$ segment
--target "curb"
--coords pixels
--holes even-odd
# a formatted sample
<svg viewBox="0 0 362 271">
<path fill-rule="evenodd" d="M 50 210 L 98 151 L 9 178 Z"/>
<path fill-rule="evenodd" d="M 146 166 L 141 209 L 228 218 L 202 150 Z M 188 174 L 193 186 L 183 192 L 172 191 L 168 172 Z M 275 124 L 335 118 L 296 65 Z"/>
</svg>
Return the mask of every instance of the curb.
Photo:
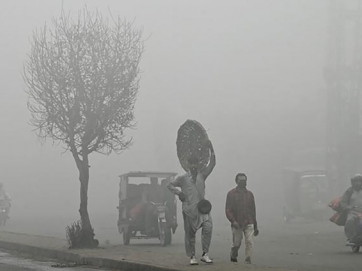
<svg viewBox="0 0 362 271">
<path fill-rule="evenodd" d="M 42 256 L 46 258 L 55 259 L 72 262 L 74 262 L 80 265 L 86 265 L 102 267 L 110 269 L 114 268 L 122 270 L 133 271 L 142 271 L 146 270 L 151 271 L 181 271 L 181 269 L 176 269 L 172 268 L 164 267 L 141 263 L 137 263 L 124 260 L 117 260 L 95 257 L 85 257 L 73 252 L 69 252 L 55 249 L 43 248 L 28 245 L 9 242 L 4 241 L 0 241 L 0 247 L 5 249 L 14 251 L 21 252 L 33 255 Z"/>
</svg>

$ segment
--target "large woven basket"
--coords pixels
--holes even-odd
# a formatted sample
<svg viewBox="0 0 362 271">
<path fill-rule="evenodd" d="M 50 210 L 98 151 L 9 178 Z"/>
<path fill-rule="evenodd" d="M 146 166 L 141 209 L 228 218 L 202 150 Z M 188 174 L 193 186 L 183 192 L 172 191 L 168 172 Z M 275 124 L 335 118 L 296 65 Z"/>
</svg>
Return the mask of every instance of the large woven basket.
<svg viewBox="0 0 362 271">
<path fill-rule="evenodd" d="M 178 130 L 176 143 L 177 149 L 177 155 L 179 159 L 180 163 L 182 167 L 185 171 L 189 171 L 189 169 L 187 161 L 189 157 L 194 156 L 198 157 L 198 169 L 200 170 L 204 168 L 208 164 L 210 157 L 209 147 L 207 143 L 209 139 L 206 131 L 202 125 L 198 122 L 194 120 L 188 120 L 182 124 Z"/>
</svg>

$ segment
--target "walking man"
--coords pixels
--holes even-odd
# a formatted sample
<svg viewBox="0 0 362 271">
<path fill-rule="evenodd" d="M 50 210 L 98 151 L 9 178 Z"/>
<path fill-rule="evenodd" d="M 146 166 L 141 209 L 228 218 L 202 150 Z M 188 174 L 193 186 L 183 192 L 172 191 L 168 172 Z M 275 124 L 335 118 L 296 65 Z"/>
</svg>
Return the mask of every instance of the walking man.
<svg viewBox="0 0 362 271">
<path fill-rule="evenodd" d="M 231 225 L 233 241 L 230 254 L 230 260 L 233 262 L 237 262 L 238 252 L 242 242 L 243 236 L 245 237 L 245 264 L 251 264 L 252 251 L 253 245 L 253 236 L 257 236 L 259 233 L 256 218 L 256 210 L 254 196 L 252 192 L 246 189 L 247 177 L 244 173 L 238 173 L 235 178 L 237 186 L 228 192 L 226 202 L 225 211 L 227 219 L 230 221 Z"/>
<path fill-rule="evenodd" d="M 188 159 L 189 168 L 189 172 L 177 178 L 169 183 L 168 187 L 170 191 L 177 195 L 182 202 L 182 210 L 184 222 L 185 238 L 185 247 L 187 256 L 190 257 L 190 265 L 197 265 L 198 263 L 195 256 L 195 234 L 198 229 L 202 228 L 202 247 L 203 253 L 200 261 L 207 263 L 213 263 L 212 259 L 208 256 L 209 248 L 211 241 L 213 224 L 212 223 L 212 219 L 210 213 L 201 213 L 198 207 L 198 203 L 205 197 L 205 181 L 212 171 L 216 163 L 215 155 L 212 144 L 208 141 L 211 156 L 209 163 L 205 168 L 199 171 L 198 168 L 198 160 L 195 156 Z M 181 187 L 181 192 L 177 187 Z"/>
</svg>

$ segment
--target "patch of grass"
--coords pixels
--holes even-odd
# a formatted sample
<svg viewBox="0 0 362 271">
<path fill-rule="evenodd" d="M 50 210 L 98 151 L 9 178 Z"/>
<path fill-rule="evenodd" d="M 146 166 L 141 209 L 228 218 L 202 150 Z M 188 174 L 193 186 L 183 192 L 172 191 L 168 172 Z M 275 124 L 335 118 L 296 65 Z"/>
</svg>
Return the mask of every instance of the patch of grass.
<svg viewBox="0 0 362 271">
<path fill-rule="evenodd" d="M 89 230 L 84 229 L 81 220 L 74 222 L 69 226 L 69 224 L 66 228 L 66 238 L 70 248 L 94 247 L 96 247 L 99 245 L 99 241 L 96 239 L 94 239 L 94 229 L 92 228 Z"/>
</svg>

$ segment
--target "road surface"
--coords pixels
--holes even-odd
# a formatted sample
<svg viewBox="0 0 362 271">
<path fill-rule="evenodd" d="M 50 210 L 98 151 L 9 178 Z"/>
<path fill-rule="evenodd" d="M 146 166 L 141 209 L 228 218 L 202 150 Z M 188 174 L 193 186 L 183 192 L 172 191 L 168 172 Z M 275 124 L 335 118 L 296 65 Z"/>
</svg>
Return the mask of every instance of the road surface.
<svg viewBox="0 0 362 271">
<path fill-rule="evenodd" d="M 94 269 L 86 267 L 62 267 L 60 268 L 52 267 L 52 265 L 59 266 L 59 264 L 53 262 L 39 261 L 35 261 L 31 259 L 22 258 L 17 255 L 15 256 L 10 254 L 6 252 L 0 251 L 0 271 L 54 271 L 58 270 L 67 271 L 101 271 L 106 269 Z"/>
<path fill-rule="evenodd" d="M 263 219 L 264 215 L 260 214 L 259 224 L 260 234 L 255 240 L 253 263 L 259 266 L 265 266 L 294 269 L 308 271 L 346 271 L 361 271 L 362 252 L 356 254 L 351 252 L 350 248 L 345 246 L 345 238 L 342 227 L 338 227 L 327 220 L 319 222 L 299 219 L 289 224 L 284 224 L 282 216 L 271 219 Z M 48 217 L 33 217 L 12 217 L 4 230 L 65 238 L 65 226 L 73 221 L 66 217 Z M 229 261 L 229 251 L 231 243 L 231 234 L 230 227 L 223 213 L 213 213 L 214 227 L 212 243 L 210 251 L 210 255 L 218 262 Z M 117 214 L 115 213 L 92 214 L 92 221 L 96 236 L 99 240 L 101 245 L 122 245 L 122 238 L 117 229 Z M 182 218 L 180 218 L 178 228 L 171 244 L 166 250 L 158 245 L 158 240 L 131 240 L 131 246 L 159 251 L 159 253 L 170 253 L 180 255 L 184 255 Z M 200 230 L 197 235 L 197 258 L 201 255 L 200 240 Z M 239 261 L 243 261 L 244 247 L 240 251 Z M 185 263 L 189 259 L 185 257 Z"/>
</svg>

